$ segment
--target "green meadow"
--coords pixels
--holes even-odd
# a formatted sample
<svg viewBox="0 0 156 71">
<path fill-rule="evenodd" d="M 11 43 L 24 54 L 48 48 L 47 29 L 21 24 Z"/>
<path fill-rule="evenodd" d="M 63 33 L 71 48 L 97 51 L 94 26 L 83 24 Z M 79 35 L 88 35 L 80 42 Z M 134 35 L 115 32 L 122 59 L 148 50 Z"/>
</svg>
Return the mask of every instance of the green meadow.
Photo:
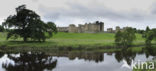
<svg viewBox="0 0 156 71">
<path fill-rule="evenodd" d="M 22 38 L 14 39 L 14 38 L 7 40 L 6 39 L 7 33 L 0 33 L 0 44 L 1 50 L 14 50 L 12 49 L 19 50 L 20 52 L 21 48 L 23 51 L 23 49 L 30 50 L 36 50 L 38 51 L 43 50 L 44 52 L 44 49 L 48 51 L 49 50 L 54 50 L 52 49 L 57 50 L 55 49 L 60 50 L 70 50 L 74 49 L 83 50 L 83 49 L 88 50 L 95 50 L 95 49 L 99 51 L 104 51 L 102 50 L 100 49 L 107 48 L 109 49 L 107 51 L 112 51 L 116 50 L 114 42 L 114 38 L 115 34 L 113 33 L 69 33 L 59 32 L 56 34 L 54 34 L 52 38 L 46 40 L 46 42 L 24 42 L 23 43 Z M 144 46 L 145 42 L 141 35 L 142 34 L 136 34 L 136 39 L 133 44 L 134 47 L 140 47 Z M 135 48 L 134 51 L 136 51 L 140 50 L 140 48 Z M 105 51 L 107 50 L 103 50 Z"/>
<path fill-rule="evenodd" d="M 52 38 L 46 40 L 46 42 L 41 42 L 43 43 L 37 42 L 23 42 L 22 39 L 18 38 L 20 39 L 14 39 L 14 38 L 7 40 L 6 39 L 6 33 L 0 33 L 0 45 L 7 46 L 28 46 L 41 47 L 45 46 L 46 47 L 61 46 L 74 46 L 72 47 L 77 46 L 95 46 L 93 45 L 98 46 L 112 46 L 116 45 L 114 43 L 114 38 L 115 34 L 113 33 L 66 33 L 60 32 L 56 34 L 54 34 Z M 134 45 L 141 45 L 141 44 L 143 45 L 144 44 L 144 40 L 141 36 L 140 34 L 136 34 L 136 37 L 137 35 L 135 42 L 134 40 Z"/>
</svg>

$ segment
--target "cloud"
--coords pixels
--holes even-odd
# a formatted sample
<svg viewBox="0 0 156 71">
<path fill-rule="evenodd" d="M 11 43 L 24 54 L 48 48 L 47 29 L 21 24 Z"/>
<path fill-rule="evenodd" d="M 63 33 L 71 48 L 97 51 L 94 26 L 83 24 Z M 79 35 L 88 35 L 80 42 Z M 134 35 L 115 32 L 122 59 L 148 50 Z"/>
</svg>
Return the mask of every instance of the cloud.
<svg viewBox="0 0 156 71">
<path fill-rule="evenodd" d="M 122 12 L 115 11 L 104 6 L 100 7 L 102 6 L 97 6 L 96 4 L 92 6 L 88 6 L 81 4 L 77 3 L 79 4 L 71 3 L 65 3 L 69 6 L 67 7 L 58 8 L 48 7 L 44 5 L 40 5 L 39 10 L 39 11 L 43 13 L 43 17 L 47 19 L 55 21 L 59 23 L 58 25 L 61 26 L 66 26 L 72 23 L 72 24 L 76 24 L 76 25 L 81 23 L 82 24 L 86 23 L 84 22 L 89 22 L 99 20 L 106 22 L 106 24 L 109 23 L 113 23 L 111 22 L 115 23 L 116 21 L 116 24 L 111 24 L 110 28 L 112 26 L 118 25 L 122 26 L 120 25 L 130 26 L 138 28 L 141 26 L 134 26 L 137 24 L 146 25 L 150 25 L 150 23 L 146 24 L 144 24 L 148 21 L 152 21 L 154 17 L 155 19 L 156 17 L 151 14 L 144 13 L 143 11 L 139 10 L 135 10 L 124 12 L 126 11 Z M 106 19 L 107 19 L 107 20 L 103 20 Z M 79 21 L 74 21 L 77 20 Z M 63 22 L 58 22 L 61 21 Z M 108 20 L 109 19 L 109 22 Z M 125 24 L 126 23 L 128 24 Z"/>
<path fill-rule="evenodd" d="M 86 18 L 90 19 L 98 17 L 108 18 L 114 20 L 123 20 L 138 21 L 146 19 L 149 19 L 147 18 L 152 19 L 149 17 L 153 17 L 152 18 L 154 17 L 150 15 L 146 15 L 146 13 L 145 13 L 141 10 L 135 10 L 124 12 L 126 11 L 120 12 L 116 11 L 112 9 L 110 9 L 104 6 L 98 6 L 98 4 L 96 4 L 89 6 L 84 5 L 80 3 L 70 3 L 72 2 L 68 3 L 68 2 L 64 5 L 68 5 L 68 8 L 62 6 L 62 8 L 56 8 L 50 7 L 46 7 L 46 5 L 39 5 L 39 11 L 43 13 L 44 17 L 47 18 L 53 17 L 53 19 L 58 19 L 60 17 L 64 16 L 68 17 L 81 18 Z"/>
<path fill-rule="evenodd" d="M 93 22 L 97 20 L 99 20 L 105 22 L 105 26 L 106 28 L 118 26 L 117 25 L 124 27 L 122 26 L 130 26 L 138 28 L 143 28 L 147 26 L 148 25 L 152 27 L 153 27 L 154 23 L 156 23 L 155 19 L 156 17 L 156 1 L 154 0 L 112 0 L 76 0 L 78 1 L 72 0 L 21 0 L 9 1 L 11 0 L 7 0 L 5 1 L 1 1 L 0 4 L 1 13 L 0 14 L 0 18 L 6 18 L 7 16 L 15 13 L 15 8 L 20 5 L 25 4 L 26 4 L 28 9 L 31 9 L 38 13 L 44 21 L 51 21 L 55 22 L 58 26 L 67 26 L 70 24 L 83 24 L 86 22 Z"/>
</svg>

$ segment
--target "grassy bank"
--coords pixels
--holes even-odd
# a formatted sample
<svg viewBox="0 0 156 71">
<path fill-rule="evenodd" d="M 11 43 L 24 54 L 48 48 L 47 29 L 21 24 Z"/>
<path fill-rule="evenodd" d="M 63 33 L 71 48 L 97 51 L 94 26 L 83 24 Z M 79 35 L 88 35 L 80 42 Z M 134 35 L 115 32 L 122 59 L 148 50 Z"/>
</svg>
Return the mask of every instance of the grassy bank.
<svg viewBox="0 0 156 71">
<path fill-rule="evenodd" d="M 1 45 L 6 46 L 20 46 L 18 47 L 23 46 L 38 47 L 47 47 L 62 46 L 70 46 L 74 47 L 79 46 L 112 46 L 116 45 L 114 43 L 114 35 L 116 34 L 112 33 L 65 33 L 59 32 L 59 33 L 54 35 L 52 38 L 48 39 L 47 40 L 47 41 L 42 43 L 38 42 L 22 42 L 22 39 L 18 39 L 14 41 L 14 39 L 11 39 L 7 41 L 6 38 L 6 33 L 0 33 L 0 45 L 3 46 Z M 137 38 L 134 42 L 134 45 L 137 45 L 144 44 L 144 40 L 141 36 L 140 34 L 136 34 Z"/>
<path fill-rule="evenodd" d="M 94 49 L 98 50 L 98 49 L 100 50 L 104 48 L 110 48 L 115 46 L 114 42 L 114 38 L 115 34 L 113 33 L 66 33 L 60 32 L 58 33 L 53 35 L 53 37 L 49 39 L 48 38 L 46 42 L 39 43 L 41 42 L 22 42 L 22 39 L 21 38 L 14 40 L 15 39 L 6 40 L 6 33 L 0 33 L 0 45 L 1 49 L 10 50 L 16 49 L 17 50 L 25 49 L 26 50 L 45 50 L 43 49 L 48 50 L 74 50 L 72 49 L 79 50 L 96 50 Z M 140 34 L 136 34 L 136 39 L 133 44 L 134 45 L 144 45 L 144 40 L 141 36 Z M 109 51 L 112 51 L 117 48 L 114 48 Z M 134 49 L 137 50 L 139 49 Z"/>
</svg>

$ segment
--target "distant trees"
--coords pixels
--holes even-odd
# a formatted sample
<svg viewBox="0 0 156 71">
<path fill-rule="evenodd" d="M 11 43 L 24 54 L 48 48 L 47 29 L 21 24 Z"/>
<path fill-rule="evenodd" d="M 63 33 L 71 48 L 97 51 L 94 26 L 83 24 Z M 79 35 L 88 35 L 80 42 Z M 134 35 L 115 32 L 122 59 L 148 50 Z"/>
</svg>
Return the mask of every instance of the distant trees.
<svg viewBox="0 0 156 71">
<path fill-rule="evenodd" d="M 135 30 L 133 28 L 129 27 L 127 28 L 126 29 L 122 31 L 118 31 L 115 35 L 115 43 L 117 46 L 126 47 L 131 46 L 133 41 L 134 41 L 136 37 L 135 34 Z"/>
<path fill-rule="evenodd" d="M 144 30 L 142 30 L 138 29 L 137 31 L 136 29 L 136 33 L 143 34 L 144 34 Z"/>
<path fill-rule="evenodd" d="M 52 37 L 52 34 L 57 32 L 56 25 L 52 22 L 50 22 L 46 23 L 41 20 L 39 15 L 33 11 L 28 9 L 27 10 L 25 5 L 22 5 L 16 8 L 16 14 L 14 15 L 10 15 L 5 21 L 2 25 L 7 28 L 10 29 L 8 33 L 7 38 L 8 40 L 11 37 L 22 37 L 24 41 L 28 41 L 26 40 L 30 39 L 34 41 L 45 41 L 46 39 L 47 38 Z"/>
<path fill-rule="evenodd" d="M 3 32 L 4 31 L 4 27 L 0 25 L 0 32 Z"/>
<path fill-rule="evenodd" d="M 117 31 L 115 35 L 115 44 L 118 46 L 123 47 L 127 47 L 132 45 L 132 43 L 135 39 L 136 38 L 135 33 L 143 34 L 142 35 L 142 37 L 145 38 L 145 43 L 146 47 L 151 47 L 151 45 L 152 41 L 156 39 L 156 29 L 154 28 L 155 29 L 150 29 L 147 25 L 146 30 L 137 30 L 133 28 L 129 27 L 122 31 Z"/>
<path fill-rule="evenodd" d="M 146 39 L 145 40 L 146 47 L 151 47 L 151 44 L 152 40 L 156 38 L 156 29 L 150 29 L 147 25 L 146 29 L 142 35 L 144 36 L 142 37 Z"/>
<path fill-rule="evenodd" d="M 147 26 L 145 31 L 143 35 L 143 38 L 147 38 L 145 37 L 147 36 L 149 31 L 150 31 L 150 28 Z"/>
</svg>

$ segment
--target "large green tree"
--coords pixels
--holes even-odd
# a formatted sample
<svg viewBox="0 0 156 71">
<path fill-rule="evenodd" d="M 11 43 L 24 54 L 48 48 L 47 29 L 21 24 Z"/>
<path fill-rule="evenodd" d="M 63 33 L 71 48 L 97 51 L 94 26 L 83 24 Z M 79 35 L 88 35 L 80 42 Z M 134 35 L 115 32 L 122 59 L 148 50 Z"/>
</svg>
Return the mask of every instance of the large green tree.
<svg viewBox="0 0 156 71">
<path fill-rule="evenodd" d="M 22 5 L 16 8 L 16 13 L 15 15 L 11 15 L 7 18 L 3 24 L 4 27 L 10 29 L 10 31 L 8 33 L 7 39 L 9 39 L 11 37 L 22 37 L 24 41 L 27 41 L 29 39 L 36 41 L 36 40 L 39 41 L 45 41 L 47 37 L 48 38 L 51 37 L 54 32 L 56 33 L 57 32 L 56 25 L 52 22 L 50 22 L 46 23 L 41 20 L 39 15 L 33 11 L 28 9 L 27 9 L 25 5 Z"/>
<path fill-rule="evenodd" d="M 126 47 L 127 47 L 131 46 L 133 41 L 134 41 L 136 37 L 135 34 L 135 30 L 133 28 L 129 27 L 126 28 L 126 29 L 122 31 L 118 31 L 115 35 L 115 42 L 117 46 Z"/>
</svg>

